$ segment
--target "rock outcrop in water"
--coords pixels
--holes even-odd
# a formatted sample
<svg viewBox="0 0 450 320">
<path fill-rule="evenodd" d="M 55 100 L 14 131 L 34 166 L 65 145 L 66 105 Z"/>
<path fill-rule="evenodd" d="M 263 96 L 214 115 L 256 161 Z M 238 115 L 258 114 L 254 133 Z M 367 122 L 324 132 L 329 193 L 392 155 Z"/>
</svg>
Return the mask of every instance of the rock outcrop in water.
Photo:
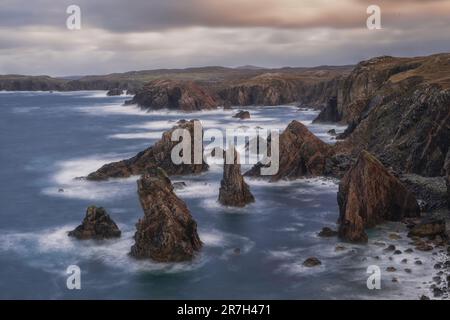
<svg viewBox="0 0 450 320">
<path fill-rule="evenodd" d="M 242 120 L 246 119 L 250 119 L 250 113 L 247 111 L 241 110 L 234 115 L 232 116 L 235 118 L 241 119 Z"/>
<path fill-rule="evenodd" d="M 140 90 L 139 90 L 131 101 L 131 103 L 136 104 L 142 108 L 147 109 L 159 109 L 166 108 L 187 111 L 194 111 L 208 109 L 214 109 L 219 106 L 213 96 L 209 94 L 206 90 L 193 82 L 187 81 L 161 80 L 155 80 L 148 83 Z"/>
<path fill-rule="evenodd" d="M 224 164 L 224 168 L 223 177 L 220 188 L 218 201 L 223 205 L 228 206 L 239 207 L 243 207 L 248 204 L 256 201 L 250 191 L 249 186 L 245 182 L 241 172 L 239 160 L 239 154 L 234 148 L 234 160 L 232 164 Z M 224 160 L 226 160 L 226 152 L 224 152 Z M 230 150 L 226 151 L 230 153 Z"/>
<path fill-rule="evenodd" d="M 208 170 L 208 165 L 201 159 L 201 164 L 194 164 L 194 157 L 195 145 L 194 141 L 198 140 L 197 142 L 203 153 L 202 138 L 200 135 L 196 140 L 194 129 L 196 125 L 198 129 L 197 133 L 202 131 L 201 123 L 197 120 L 188 121 L 182 120 L 177 123 L 179 124 L 170 130 L 163 133 L 162 138 L 151 147 L 139 153 L 135 156 L 129 159 L 124 160 L 107 164 L 87 176 L 87 180 L 105 180 L 109 178 L 120 178 L 129 177 L 133 175 L 139 175 L 145 172 L 146 168 L 153 167 L 160 167 L 166 171 L 169 175 L 176 175 L 197 174 Z M 191 164 L 174 164 L 171 157 L 172 149 L 180 142 L 171 140 L 172 135 L 176 129 L 185 129 L 189 131 L 191 138 Z"/>
<path fill-rule="evenodd" d="M 331 98 L 330 98 L 325 108 L 324 108 L 313 122 L 315 123 L 318 122 L 322 122 L 326 123 L 327 122 L 331 122 L 333 123 L 341 121 L 341 116 L 338 109 L 337 101 L 337 97 L 333 97 Z"/>
<path fill-rule="evenodd" d="M 87 208 L 86 215 L 81 225 L 80 225 L 73 230 L 68 233 L 69 236 L 74 237 L 81 240 L 90 239 L 94 239 L 98 240 L 112 238 L 121 237 L 121 232 L 116 224 L 110 217 L 107 213 L 104 208 L 100 207 L 91 206 Z"/>
<path fill-rule="evenodd" d="M 339 222 L 339 236 L 344 239 L 354 242 L 367 242 L 368 238 L 365 229 L 373 227 L 384 221 L 399 221 L 405 217 L 416 217 L 420 215 L 420 210 L 416 200 L 413 196 L 396 177 L 391 174 L 375 157 L 366 151 L 362 151 L 356 163 L 347 173 L 341 181 L 338 194 L 338 202 L 340 211 Z"/>
<path fill-rule="evenodd" d="M 201 248 L 202 244 L 197 232 L 197 225 L 185 203 L 179 198 L 176 195 L 170 180 L 164 171 L 159 168 L 151 168 L 138 181 L 138 193 L 141 205 L 144 211 L 144 217 L 138 221 L 136 226 L 137 230 L 134 236 L 135 243 L 131 248 L 130 254 L 134 257 L 140 259 L 148 258 L 160 262 L 178 262 L 191 260 Z"/>
<path fill-rule="evenodd" d="M 272 181 L 283 179 L 293 179 L 306 176 L 318 176 L 325 175 L 327 164 L 327 159 L 331 157 L 333 153 L 332 147 L 321 140 L 308 130 L 306 126 L 294 119 L 279 137 L 279 172 L 275 175 L 270 177 Z M 263 165 L 258 163 L 244 175 L 248 176 L 260 176 Z"/>
</svg>

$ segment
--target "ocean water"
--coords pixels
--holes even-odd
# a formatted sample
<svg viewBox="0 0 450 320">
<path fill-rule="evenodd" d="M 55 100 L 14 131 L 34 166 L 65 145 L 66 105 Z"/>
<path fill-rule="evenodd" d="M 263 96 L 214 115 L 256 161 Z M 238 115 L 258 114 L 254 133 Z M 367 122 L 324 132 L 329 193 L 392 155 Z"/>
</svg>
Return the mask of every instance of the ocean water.
<svg viewBox="0 0 450 320">
<path fill-rule="evenodd" d="M 229 209 L 216 203 L 223 168 L 213 164 L 210 171 L 198 176 L 175 177 L 173 181 L 185 181 L 188 187 L 176 192 L 186 202 L 198 224 L 200 237 L 205 245 L 200 255 L 190 263 L 165 264 L 135 260 L 128 255 L 137 220 L 143 215 L 136 192 L 136 177 L 100 182 L 79 181 L 73 178 L 84 176 L 108 162 L 129 157 L 151 145 L 180 119 L 200 119 L 205 128 L 223 129 L 242 126 L 267 128 L 283 130 L 292 119 L 301 121 L 323 140 L 331 144 L 335 141 L 326 133 L 331 127 L 343 132 L 343 127 L 310 123 L 318 113 L 312 110 L 300 110 L 293 106 L 251 107 L 251 120 L 240 121 L 231 117 L 236 110 L 219 110 L 186 114 L 173 111 L 144 112 L 133 106 L 121 106 L 126 97 L 107 97 L 104 91 L 60 93 L 32 92 L 0 92 L 0 298 L 49 299 L 168 299 L 262 298 L 269 299 L 413 299 L 428 293 L 434 261 L 439 259 L 439 252 L 394 255 L 384 252 L 378 241 L 396 245 L 402 251 L 410 246 L 402 224 L 387 224 L 370 231 L 368 246 L 342 243 L 336 238 L 321 238 L 316 235 L 325 226 L 336 228 L 338 213 L 336 198 L 338 181 L 320 178 L 270 183 L 260 180 L 247 180 L 256 199 L 255 203 L 242 209 Z M 121 239 L 100 241 L 80 241 L 68 237 L 67 233 L 81 222 L 89 205 L 104 206 L 123 232 Z M 380 290 L 367 290 L 367 268 L 370 264 L 379 266 L 382 272 Z M 66 285 L 68 265 L 78 265 L 81 270 L 81 290 L 69 290 Z M 301 263 L 310 256 L 317 256 L 323 262 L 319 267 L 306 268 Z M 392 241 L 387 237 L 394 232 L 402 238 Z M 384 271 L 390 265 L 398 270 L 392 273 Z M 346 247 L 341 251 L 334 250 L 337 245 Z M 421 266 L 413 264 L 418 259 L 424 262 Z M 405 273 L 403 268 L 411 268 L 412 274 Z M 404 258 L 409 259 L 407 264 L 399 263 Z M 240 254 L 234 254 L 236 248 L 240 248 Z"/>
</svg>

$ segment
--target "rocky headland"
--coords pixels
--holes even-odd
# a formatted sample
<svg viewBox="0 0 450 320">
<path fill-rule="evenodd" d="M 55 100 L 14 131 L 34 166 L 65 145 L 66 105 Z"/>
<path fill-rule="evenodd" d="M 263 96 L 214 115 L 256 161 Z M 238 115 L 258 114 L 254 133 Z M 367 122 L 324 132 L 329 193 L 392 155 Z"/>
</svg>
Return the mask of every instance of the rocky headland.
<svg viewBox="0 0 450 320">
<path fill-rule="evenodd" d="M 107 164 L 96 171 L 89 174 L 86 178 L 88 180 L 106 180 L 110 178 L 123 178 L 144 173 L 147 168 L 154 167 L 160 167 L 170 175 L 174 175 L 197 174 L 208 170 L 208 166 L 202 158 L 201 164 L 194 164 L 195 138 L 194 129 L 196 122 L 201 130 L 201 123 L 197 120 L 186 121 L 181 119 L 171 130 L 164 132 L 161 139 L 152 146 L 129 159 L 124 160 Z M 185 129 L 190 132 L 191 140 L 191 164 L 174 164 L 171 157 L 172 149 L 180 142 L 176 141 L 172 141 L 172 135 L 176 129 Z"/>
</svg>

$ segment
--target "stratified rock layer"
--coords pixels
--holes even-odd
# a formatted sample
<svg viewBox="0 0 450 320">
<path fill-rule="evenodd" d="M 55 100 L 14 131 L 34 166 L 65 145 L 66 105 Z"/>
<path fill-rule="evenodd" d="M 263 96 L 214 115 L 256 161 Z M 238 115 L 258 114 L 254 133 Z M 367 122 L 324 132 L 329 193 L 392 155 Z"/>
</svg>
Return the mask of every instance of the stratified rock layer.
<svg viewBox="0 0 450 320">
<path fill-rule="evenodd" d="M 185 203 L 179 198 L 176 195 L 170 180 L 163 170 L 159 168 L 150 169 L 148 173 L 144 174 L 138 182 L 138 193 L 141 205 L 144 211 L 144 217 L 137 222 L 136 226 L 137 230 L 134 236 L 135 243 L 131 248 L 130 254 L 136 258 L 143 259 L 147 258 L 160 262 L 178 262 L 191 260 L 201 248 L 202 244 L 197 232 L 197 225 Z"/>
<path fill-rule="evenodd" d="M 140 107 L 148 109 L 163 109 L 161 108 L 177 109 L 187 111 L 193 111 L 207 109 L 215 109 L 218 105 L 213 96 L 209 94 L 206 90 L 193 82 L 187 81 L 161 80 L 155 80 L 148 83 L 140 90 L 135 95 L 131 102 L 139 105 Z"/>
<path fill-rule="evenodd" d="M 69 236 L 84 240 L 85 239 L 95 239 L 99 240 L 104 239 L 120 237 L 121 232 L 116 224 L 110 217 L 107 213 L 104 208 L 100 207 L 91 206 L 87 208 L 86 215 L 81 225 L 80 225 L 73 230 L 68 233 Z"/>
<path fill-rule="evenodd" d="M 239 207 L 243 207 L 248 204 L 256 201 L 250 191 L 249 186 L 245 182 L 243 177 L 241 173 L 239 161 L 239 156 L 238 152 L 234 149 L 234 160 L 232 164 L 225 163 L 224 166 L 223 178 L 221 182 L 221 186 L 219 192 L 219 197 L 218 199 L 221 204 L 227 206 Z M 224 159 L 226 162 L 226 155 L 224 152 Z"/>
<path fill-rule="evenodd" d="M 146 168 L 155 167 L 160 167 L 166 171 L 169 175 L 175 175 L 196 174 L 208 170 L 208 165 L 202 160 L 202 164 L 194 164 L 194 139 L 195 141 L 194 129 L 196 121 L 200 132 L 202 132 L 201 123 L 197 120 L 186 121 L 182 120 L 179 124 L 163 134 L 162 138 L 151 147 L 139 153 L 135 156 L 129 159 L 124 160 L 107 164 L 87 176 L 87 180 L 105 180 L 109 178 L 123 178 L 144 173 Z M 191 138 L 191 164 L 176 164 L 172 161 L 171 154 L 173 147 L 179 143 L 178 141 L 171 141 L 172 134 L 177 129 L 185 129 L 189 131 Z M 200 136 L 197 143 L 203 144 Z"/>
<path fill-rule="evenodd" d="M 398 221 L 405 217 L 415 217 L 420 214 L 420 210 L 416 200 L 412 194 L 407 190 L 397 178 L 387 171 L 385 167 L 372 155 L 366 151 L 362 151 L 356 163 L 347 173 L 341 181 L 338 194 L 338 202 L 340 211 L 339 224 L 339 236 L 344 239 L 354 242 L 367 242 L 368 238 L 365 229 L 373 227 L 384 221 Z"/>
</svg>

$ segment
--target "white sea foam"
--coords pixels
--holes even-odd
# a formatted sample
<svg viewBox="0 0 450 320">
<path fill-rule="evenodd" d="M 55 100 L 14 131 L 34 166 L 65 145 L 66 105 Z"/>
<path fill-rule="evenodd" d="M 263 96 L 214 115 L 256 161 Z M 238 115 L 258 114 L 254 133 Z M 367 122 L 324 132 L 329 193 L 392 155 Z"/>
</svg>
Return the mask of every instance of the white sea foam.
<svg viewBox="0 0 450 320">
<path fill-rule="evenodd" d="M 51 178 L 51 185 L 43 189 L 42 192 L 47 195 L 52 196 L 83 199 L 89 200 L 108 199 L 112 199 L 126 195 L 134 191 L 133 186 L 138 177 L 131 177 L 123 179 L 111 179 L 107 181 L 97 182 L 80 179 L 75 179 L 78 177 L 83 177 L 96 170 L 105 164 L 125 158 L 128 156 L 122 156 L 112 155 L 109 157 L 97 158 L 93 157 L 74 159 L 60 162 L 56 164 L 56 172 Z"/>
<path fill-rule="evenodd" d="M 162 136 L 163 132 L 142 132 L 138 133 L 127 133 L 113 134 L 108 136 L 108 138 L 117 139 L 144 139 L 146 140 L 151 139 L 160 139 Z"/>
</svg>

